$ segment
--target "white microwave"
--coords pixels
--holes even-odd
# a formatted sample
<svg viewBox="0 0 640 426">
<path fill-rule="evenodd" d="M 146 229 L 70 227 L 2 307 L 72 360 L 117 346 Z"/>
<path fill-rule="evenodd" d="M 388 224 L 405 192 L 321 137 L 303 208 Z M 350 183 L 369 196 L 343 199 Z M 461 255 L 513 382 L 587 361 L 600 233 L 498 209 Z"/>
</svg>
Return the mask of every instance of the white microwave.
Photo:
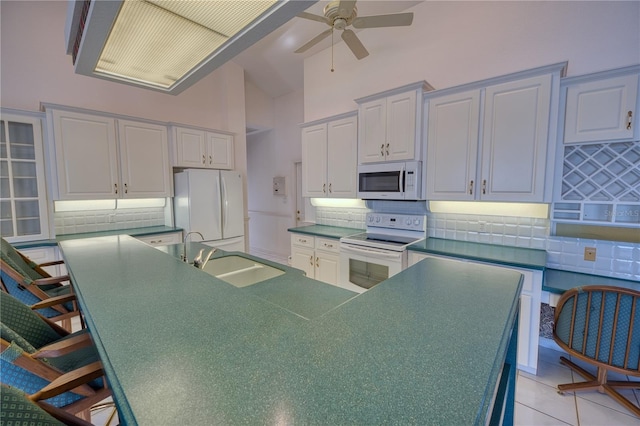
<svg viewBox="0 0 640 426">
<path fill-rule="evenodd" d="M 419 161 L 411 161 L 407 162 L 395 162 L 374 164 L 358 165 L 358 198 L 364 199 L 385 200 L 421 200 L 422 180 L 422 163 Z"/>
</svg>

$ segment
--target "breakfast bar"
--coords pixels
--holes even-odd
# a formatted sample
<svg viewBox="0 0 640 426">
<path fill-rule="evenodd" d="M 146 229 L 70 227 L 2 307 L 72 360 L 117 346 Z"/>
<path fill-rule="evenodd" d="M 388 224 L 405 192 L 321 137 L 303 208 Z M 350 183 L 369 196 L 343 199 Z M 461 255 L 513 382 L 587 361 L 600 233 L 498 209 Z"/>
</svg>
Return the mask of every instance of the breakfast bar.
<svg viewBox="0 0 640 426">
<path fill-rule="evenodd" d="M 59 242 L 88 327 L 100 354 L 123 425 L 187 424 L 456 424 L 465 425 L 495 423 L 504 409 L 505 423 L 512 423 L 516 327 L 522 281 L 521 274 L 484 265 L 462 264 L 436 259 L 426 259 L 359 295 L 304 277 L 301 272 L 281 265 L 285 274 L 240 289 L 175 258 L 170 250 L 163 252 L 125 235 Z M 291 289 L 313 285 L 319 288 L 314 296 L 293 298 Z M 316 302 L 321 309 L 308 308 Z M 297 310 L 296 303 L 308 307 Z"/>
</svg>

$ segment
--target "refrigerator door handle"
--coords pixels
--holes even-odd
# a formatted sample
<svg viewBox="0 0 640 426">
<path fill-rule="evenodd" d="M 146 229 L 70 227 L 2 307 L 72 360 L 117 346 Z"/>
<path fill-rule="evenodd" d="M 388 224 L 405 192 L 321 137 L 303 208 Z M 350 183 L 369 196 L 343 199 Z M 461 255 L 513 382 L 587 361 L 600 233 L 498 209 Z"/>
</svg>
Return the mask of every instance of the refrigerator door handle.
<svg viewBox="0 0 640 426">
<path fill-rule="evenodd" d="M 226 181 L 222 175 L 220 178 L 221 182 L 221 186 L 222 216 L 222 234 L 224 239 L 227 220 L 227 215 L 228 203 L 227 196 Z"/>
</svg>

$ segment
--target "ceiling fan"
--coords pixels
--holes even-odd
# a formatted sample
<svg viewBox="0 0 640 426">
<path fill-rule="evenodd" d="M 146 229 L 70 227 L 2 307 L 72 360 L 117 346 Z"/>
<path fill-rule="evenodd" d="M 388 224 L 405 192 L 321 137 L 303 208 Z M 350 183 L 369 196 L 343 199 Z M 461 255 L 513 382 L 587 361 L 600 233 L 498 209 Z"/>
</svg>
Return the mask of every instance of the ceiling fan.
<svg viewBox="0 0 640 426">
<path fill-rule="evenodd" d="M 318 35 L 295 51 L 295 53 L 302 53 L 332 34 L 333 30 L 342 30 L 342 38 L 353 53 L 357 59 L 362 59 L 370 54 L 352 30 L 345 28 L 351 25 L 357 29 L 386 27 L 405 26 L 411 25 L 413 18 L 413 13 L 407 13 L 391 14 L 357 17 L 356 0 L 341 0 L 339 1 L 332 1 L 325 6 L 323 10 L 324 16 L 303 12 L 296 16 L 311 20 L 325 23 L 331 27 Z"/>
</svg>

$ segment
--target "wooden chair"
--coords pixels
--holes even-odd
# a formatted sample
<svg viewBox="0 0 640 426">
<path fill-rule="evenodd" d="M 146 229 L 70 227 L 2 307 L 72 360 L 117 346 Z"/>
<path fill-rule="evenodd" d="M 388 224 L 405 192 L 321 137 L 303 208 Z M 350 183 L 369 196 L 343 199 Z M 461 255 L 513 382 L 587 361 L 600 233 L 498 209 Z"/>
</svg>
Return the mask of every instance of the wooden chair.
<svg viewBox="0 0 640 426">
<path fill-rule="evenodd" d="M 2 424 L 14 424 L 62 426 L 91 426 L 91 424 L 81 419 L 40 400 L 34 401 L 27 395 L 23 392 L 15 388 L 2 384 L 0 387 L 0 411 L 2 414 Z"/>
<path fill-rule="evenodd" d="M 558 391 L 561 395 L 566 391 L 596 390 L 610 396 L 640 418 L 640 408 L 618 392 L 615 388 L 640 389 L 640 381 L 612 381 L 607 378 L 607 372 L 614 372 L 629 376 L 640 377 L 640 292 L 624 288 L 607 286 L 586 286 L 570 289 L 562 295 L 556 308 L 553 336 L 558 345 L 574 358 L 595 366 L 598 370 L 595 376 L 565 357 L 560 357 L 560 362 L 575 371 L 588 381 L 558 385 Z"/>
<path fill-rule="evenodd" d="M 2 237 L 1 243 L 0 260 L 1 271 L 0 276 L 0 286 L 1 290 L 8 293 L 29 306 L 50 298 L 72 294 L 72 286 L 62 284 L 69 280 L 69 275 L 52 277 L 41 267 L 62 263 L 62 261 L 51 262 L 38 265 L 32 262 L 18 251 Z M 75 300 L 68 303 L 55 305 L 39 310 L 41 314 L 55 321 L 61 321 L 64 328 L 71 331 L 71 318 L 79 314 Z"/>
<path fill-rule="evenodd" d="M 47 399 L 47 403 L 75 415 L 80 414 L 112 394 L 106 386 L 99 357 L 86 328 L 71 334 L 55 324 L 41 317 L 19 301 L 8 294 L 0 292 L 0 365 L 2 383 L 17 388 L 30 395 L 33 400 Z"/>
</svg>

